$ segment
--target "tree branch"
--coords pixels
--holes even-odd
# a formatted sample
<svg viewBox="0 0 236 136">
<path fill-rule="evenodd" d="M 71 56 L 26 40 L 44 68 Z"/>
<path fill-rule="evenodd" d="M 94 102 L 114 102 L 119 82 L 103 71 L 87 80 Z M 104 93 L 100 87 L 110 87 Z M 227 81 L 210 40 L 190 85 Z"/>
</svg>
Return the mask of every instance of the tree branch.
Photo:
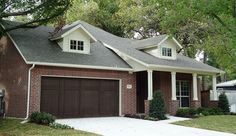
<svg viewBox="0 0 236 136">
<path fill-rule="evenodd" d="M 58 13 L 46 18 L 34 20 L 23 24 L 18 25 L 8 28 L 4 29 L 4 33 L 14 30 L 21 28 L 35 28 L 41 25 L 42 23 L 42 22 L 53 19 L 64 13 L 65 8 L 66 9 L 67 9 L 69 5 L 66 5 L 64 9 L 64 10 L 63 9 L 60 13 L 59 11 Z M 37 23 L 39 24 L 34 24 Z"/>
<path fill-rule="evenodd" d="M 220 20 L 222 19 L 217 15 L 215 13 L 211 13 L 212 16 L 216 19 L 217 19 L 218 22 L 229 31 L 232 32 L 233 30 L 226 25 L 223 21 L 224 20 Z"/>
</svg>

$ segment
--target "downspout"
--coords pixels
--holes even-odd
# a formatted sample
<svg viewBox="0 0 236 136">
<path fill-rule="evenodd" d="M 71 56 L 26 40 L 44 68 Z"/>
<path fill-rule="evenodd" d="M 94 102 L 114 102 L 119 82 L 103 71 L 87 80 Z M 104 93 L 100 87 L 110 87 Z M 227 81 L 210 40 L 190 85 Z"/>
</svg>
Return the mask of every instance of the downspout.
<svg viewBox="0 0 236 136">
<path fill-rule="evenodd" d="M 30 99 L 31 85 L 31 73 L 32 69 L 36 66 L 35 65 L 34 63 L 29 69 L 28 74 L 28 87 L 27 100 L 27 111 L 25 119 L 26 121 L 29 117 L 29 113 L 30 105 Z"/>
</svg>

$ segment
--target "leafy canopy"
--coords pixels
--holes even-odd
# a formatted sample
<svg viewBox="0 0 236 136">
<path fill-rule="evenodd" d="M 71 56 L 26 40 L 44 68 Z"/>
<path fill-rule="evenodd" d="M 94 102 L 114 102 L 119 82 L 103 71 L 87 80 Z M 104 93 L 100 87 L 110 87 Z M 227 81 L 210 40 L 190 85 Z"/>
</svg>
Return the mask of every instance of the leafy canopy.
<svg viewBox="0 0 236 136">
<path fill-rule="evenodd" d="M 5 19 L 9 19 L 20 18 L 25 21 L 23 23 L 13 27 L 8 28 L 4 30 L 0 28 L 0 38 L 5 32 L 21 28 L 33 28 L 43 24 L 47 24 L 47 23 L 51 22 L 64 13 L 69 7 L 71 3 L 71 0 L 1 0 L 0 3 L 0 23 L 2 23 L 4 18 Z"/>
</svg>

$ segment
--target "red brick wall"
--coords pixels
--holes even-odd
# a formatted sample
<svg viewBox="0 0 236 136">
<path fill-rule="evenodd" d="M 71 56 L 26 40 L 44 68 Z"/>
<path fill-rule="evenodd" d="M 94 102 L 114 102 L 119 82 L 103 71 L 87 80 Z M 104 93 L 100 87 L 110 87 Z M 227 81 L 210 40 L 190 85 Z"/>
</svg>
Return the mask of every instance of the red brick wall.
<svg viewBox="0 0 236 136">
<path fill-rule="evenodd" d="M 122 114 L 132 114 L 136 113 L 136 73 L 130 74 L 127 72 L 102 70 L 86 69 L 69 68 L 53 67 L 36 66 L 32 71 L 32 77 L 31 82 L 32 82 L 31 86 L 30 111 L 40 111 L 40 100 L 41 76 L 44 75 L 64 76 L 81 77 L 93 77 L 112 78 L 117 78 L 122 80 Z M 126 86 L 128 84 L 132 84 L 132 89 L 127 89 Z"/>
<path fill-rule="evenodd" d="M 13 44 L 8 38 L 4 37 L 0 40 L 0 89 L 5 89 L 6 91 L 5 97 L 6 105 L 6 116 L 24 118 L 26 115 L 26 108 L 27 94 L 28 74 L 28 70 L 30 66 L 26 64 L 21 56 Z"/>
</svg>

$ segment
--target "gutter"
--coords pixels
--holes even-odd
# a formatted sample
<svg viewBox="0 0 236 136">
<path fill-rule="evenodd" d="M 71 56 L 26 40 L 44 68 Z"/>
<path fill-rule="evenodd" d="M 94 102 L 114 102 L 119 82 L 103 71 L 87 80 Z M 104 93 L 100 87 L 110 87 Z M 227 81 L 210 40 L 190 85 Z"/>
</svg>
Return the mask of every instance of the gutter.
<svg viewBox="0 0 236 136">
<path fill-rule="evenodd" d="M 29 117 L 30 103 L 30 99 L 31 85 L 31 73 L 32 69 L 36 66 L 35 65 L 34 63 L 29 69 L 28 74 L 28 87 L 27 100 L 27 111 L 25 119 L 26 121 Z"/>
</svg>

